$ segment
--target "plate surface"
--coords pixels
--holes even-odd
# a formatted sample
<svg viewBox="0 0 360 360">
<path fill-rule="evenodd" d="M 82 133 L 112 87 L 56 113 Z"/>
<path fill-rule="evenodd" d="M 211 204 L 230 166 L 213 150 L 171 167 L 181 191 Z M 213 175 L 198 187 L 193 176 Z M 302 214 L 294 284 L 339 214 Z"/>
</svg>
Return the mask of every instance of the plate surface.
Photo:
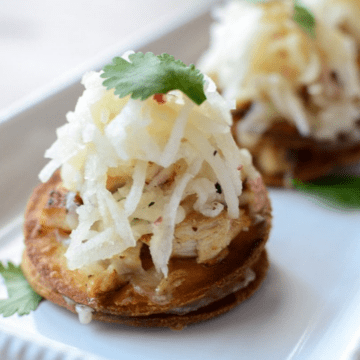
<svg viewBox="0 0 360 360">
<path fill-rule="evenodd" d="M 20 317 L 0 318 L 0 358 L 4 360 L 21 359 L 25 360 L 140 359 L 158 360 L 179 359 L 330 359 L 348 358 L 357 342 L 360 325 L 360 230 L 360 213 L 339 211 L 325 207 L 310 197 L 288 190 L 270 190 L 273 207 L 274 223 L 268 246 L 271 266 L 268 276 L 260 290 L 250 299 L 229 313 L 207 322 L 191 326 L 180 332 L 163 329 L 145 329 L 93 322 L 89 325 L 81 325 L 75 315 L 46 301 L 42 302 L 37 310 L 28 316 Z M 0 209 L 0 259 L 19 262 L 22 248 L 22 214 L 26 201 L 37 182 L 37 174 L 46 162 L 43 157 L 44 150 L 55 140 L 55 128 L 64 123 L 66 111 L 73 109 L 77 98 L 82 93 L 82 87 L 76 83 L 37 103 L 0 125 L 0 197 L 3 205 Z M 188 63 L 194 62 L 207 46 L 210 15 L 206 13 L 176 30 L 151 43 L 143 45 L 139 50 L 157 53 L 168 52 Z M 5 286 L 0 281 L 0 296 L 6 296 Z"/>
</svg>

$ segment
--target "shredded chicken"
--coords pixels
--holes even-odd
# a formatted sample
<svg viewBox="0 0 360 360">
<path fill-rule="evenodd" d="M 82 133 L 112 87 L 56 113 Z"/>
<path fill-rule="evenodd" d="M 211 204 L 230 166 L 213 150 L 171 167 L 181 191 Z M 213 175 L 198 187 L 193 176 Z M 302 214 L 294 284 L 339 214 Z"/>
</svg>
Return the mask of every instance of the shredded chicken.
<svg viewBox="0 0 360 360">
<path fill-rule="evenodd" d="M 70 235 L 70 241 L 65 255 L 70 269 L 75 269 L 94 266 L 106 260 L 112 262 L 115 270 L 121 273 L 123 266 L 118 264 L 119 255 L 129 254 L 130 249 L 138 249 L 138 244 L 146 239 L 156 269 L 166 277 L 169 258 L 174 254 L 184 254 L 183 249 L 174 246 L 178 225 L 184 222 L 189 214 L 194 211 L 206 218 L 215 219 L 226 216 L 227 220 L 219 231 L 228 231 L 229 225 L 236 219 L 240 225 L 215 248 L 212 242 L 197 244 L 191 256 L 197 256 L 199 261 L 206 261 L 218 255 L 231 240 L 230 235 L 240 231 L 243 226 L 239 207 L 242 191 L 242 179 L 256 180 L 260 176 L 253 166 L 249 152 L 237 148 L 230 132 L 231 119 L 229 103 L 219 95 L 213 82 L 207 77 L 204 89 L 207 99 L 202 105 L 198 106 L 177 89 L 165 95 L 152 97 L 144 101 L 134 100 L 128 97 L 121 99 L 103 87 L 100 73 L 93 72 L 84 76 L 83 82 L 86 89 L 76 105 L 75 111 L 67 114 L 68 123 L 57 130 L 58 139 L 46 153 L 51 160 L 40 174 L 41 181 L 47 181 L 56 168 L 61 167 L 62 184 L 68 191 L 80 194 L 83 203 L 75 209 L 77 217 Z M 133 259 L 130 263 L 138 266 L 139 251 L 130 253 Z M 185 248 L 190 246 L 183 241 Z"/>
</svg>

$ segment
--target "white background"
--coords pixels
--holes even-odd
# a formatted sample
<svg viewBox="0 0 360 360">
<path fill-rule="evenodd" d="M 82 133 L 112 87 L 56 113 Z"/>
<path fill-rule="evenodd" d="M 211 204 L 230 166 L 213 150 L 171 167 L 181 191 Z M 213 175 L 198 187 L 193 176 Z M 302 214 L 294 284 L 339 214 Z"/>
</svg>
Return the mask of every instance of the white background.
<svg viewBox="0 0 360 360">
<path fill-rule="evenodd" d="M 158 23 L 175 23 L 180 17 L 189 16 L 200 7 L 213 3 L 213 0 L 94 0 L 0 0 L 0 113 L 11 107 L 15 107 L 27 97 L 62 76 L 80 68 L 91 59 L 100 55 L 110 48 L 140 31 L 144 28 L 153 28 Z"/>
</svg>

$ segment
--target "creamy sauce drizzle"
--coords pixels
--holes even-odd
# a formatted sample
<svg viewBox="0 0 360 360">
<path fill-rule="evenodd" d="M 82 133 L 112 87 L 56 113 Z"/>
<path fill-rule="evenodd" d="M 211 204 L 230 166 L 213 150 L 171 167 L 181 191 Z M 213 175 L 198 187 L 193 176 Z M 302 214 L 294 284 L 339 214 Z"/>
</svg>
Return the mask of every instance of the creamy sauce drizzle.
<svg viewBox="0 0 360 360">
<path fill-rule="evenodd" d="M 82 324 L 88 324 L 92 321 L 92 317 L 94 310 L 88 306 L 81 304 L 76 303 L 75 301 L 71 299 L 64 295 L 63 294 L 63 298 L 65 301 L 69 306 L 73 306 L 75 310 L 78 315 L 79 321 Z"/>
<path fill-rule="evenodd" d="M 94 311 L 95 310 L 85 305 L 83 305 L 77 304 L 76 306 L 75 304 L 75 309 L 78 314 L 79 320 L 81 324 L 88 324 L 90 323 L 92 319 L 92 315 Z"/>
</svg>

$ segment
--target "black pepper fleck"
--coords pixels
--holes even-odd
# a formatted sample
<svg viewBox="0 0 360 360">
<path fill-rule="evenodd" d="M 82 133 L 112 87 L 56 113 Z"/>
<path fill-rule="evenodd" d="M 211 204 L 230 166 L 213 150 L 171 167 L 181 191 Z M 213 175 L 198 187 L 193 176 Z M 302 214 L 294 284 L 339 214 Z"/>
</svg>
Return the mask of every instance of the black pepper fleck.
<svg viewBox="0 0 360 360">
<path fill-rule="evenodd" d="M 338 85 L 340 84 L 340 80 L 337 72 L 333 71 L 331 71 L 330 74 L 330 78 Z"/>
<path fill-rule="evenodd" d="M 337 140 L 340 142 L 345 142 L 349 140 L 349 135 L 344 132 L 338 132 L 337 136 Z"/>
<path fill-rule="evenodd" d="M 222 193 L 222 189 L 220 184 L 218 182 L 215 184 L 216 192 L 220 194 Z"/>
</svg>

